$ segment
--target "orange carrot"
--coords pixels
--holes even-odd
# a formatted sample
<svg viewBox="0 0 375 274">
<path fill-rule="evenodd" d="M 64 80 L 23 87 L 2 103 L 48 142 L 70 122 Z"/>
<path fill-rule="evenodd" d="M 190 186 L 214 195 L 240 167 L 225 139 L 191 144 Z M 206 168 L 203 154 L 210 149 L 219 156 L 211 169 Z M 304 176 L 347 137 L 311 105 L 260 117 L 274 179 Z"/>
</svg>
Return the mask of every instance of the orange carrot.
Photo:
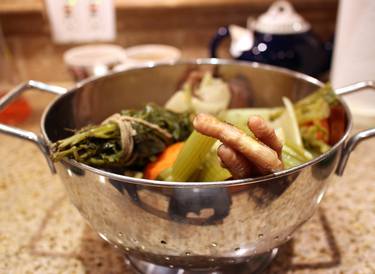
<svg viewBox="0 0 375 274">
<path fill-rule="evenodd" d="M 174 144 L 173 144 L 168 147 L 159 155 L 155 161 L 148 164 L 145 170 L 144 174 L 144 178 L 153 180 L 157 178 L 161 172 L 170 167 L 173 165 L 177 157 L 183 146 L 184 142 L 179 142 Z"/>
<path fill-rule="evenodd" d="M 322 119 L 320 120 L 312 121 L 304 123 L 302 126 L 303 127 L 307 127 L 307 128 L 315 125 L 319 125 L 321 128 L 326 130 L 327 132 L 327 134 L 326 134 L 322 131 L 320 131 L 316 132 L 315 138 L 326 143 L 328 143 L 330 130 L 328 119 Z"/>
</svg>

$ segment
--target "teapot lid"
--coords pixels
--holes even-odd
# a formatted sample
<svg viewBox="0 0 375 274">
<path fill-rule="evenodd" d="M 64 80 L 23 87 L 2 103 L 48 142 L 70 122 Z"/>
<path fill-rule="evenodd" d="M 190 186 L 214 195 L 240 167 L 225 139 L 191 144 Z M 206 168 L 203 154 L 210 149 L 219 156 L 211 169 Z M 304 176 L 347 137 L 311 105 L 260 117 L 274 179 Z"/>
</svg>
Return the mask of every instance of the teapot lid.
<svg viewBox="0 0 375 274">
<path fill-rule="evenodd" d="M 310 29 L 310 24 L 301 16 L 296 12 L 291 4 L 287 1 L 280 0 L 282 1 L 277 1 L 271 5 L 267 12 L 263 14 L 255 21 L 252 24 L 253 29 L 259 32 L 274 34 L 292 34 L 305 32 Z"/>
</svg>

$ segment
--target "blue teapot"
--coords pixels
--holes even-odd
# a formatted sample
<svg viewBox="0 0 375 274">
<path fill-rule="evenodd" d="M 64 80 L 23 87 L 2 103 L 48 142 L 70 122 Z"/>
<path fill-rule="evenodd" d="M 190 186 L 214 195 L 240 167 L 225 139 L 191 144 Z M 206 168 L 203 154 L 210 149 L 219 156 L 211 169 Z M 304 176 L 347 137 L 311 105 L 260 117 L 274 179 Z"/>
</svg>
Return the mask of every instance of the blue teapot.
<svg viewBox="0 0 375 274">
<path fill-rule="evenodd" d="M 292 5 L 286 1 L 277 1 L 263 14 L 256 20 L 249 19 L 247 28 L 234 25 L 219 28 L 212 40 L 210 46 L 210 53 L 212 58 L 216 58 L 218 49 L 222 41 L 227 37 L 231 37 L 230 54 L 235 59 L 269 64 L 287 68 L 314 76 L 320 76 L 329 69 L 332 52 L 332 43 L 322 43 L 316 35 L 311 30 L 310 24 L 304 20 L 301 16 L 296 13 Z"/>
</svg>

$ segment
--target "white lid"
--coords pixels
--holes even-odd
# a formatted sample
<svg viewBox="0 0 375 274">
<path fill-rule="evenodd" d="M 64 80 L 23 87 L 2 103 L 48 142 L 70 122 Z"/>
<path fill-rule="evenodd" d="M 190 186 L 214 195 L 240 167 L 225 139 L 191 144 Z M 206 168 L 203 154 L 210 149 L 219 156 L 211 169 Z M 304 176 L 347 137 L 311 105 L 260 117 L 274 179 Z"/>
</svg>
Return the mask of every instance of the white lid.
<svg viewBox="0 0 375 274">
<path fill-rule="evenodd" d="M 151 65 L 158 63 L 172 63 L 178 61 L 181 57 L 181 51 L 177 48 L 172 46 L 160 44 L 146 44 L 130 47 L 125 49 L 126 57 L 123 63 L 119 65 L 114 68 L 115 71 L 120 71 L 139 67 L 143 67 Z"/>
<path fill-rule="evenodd" d="M 271 5 L 267 12 L 263 14 L 253 23 L 253 27 L 256 31 L 264 33 L 277 34 L 290 34 L 306 32 L 310 29 L 310 24 L 303 19 L 299 14 L 297 14 L 292 5 L 287 1 L 277 1 Z"/>
<path fill-rule="evenodd" d="M 172 46 L 160 44 L 144 44 L 126 48 L 125 50 L 127 59 L 135 62 L 139 62 L 143 63 L 148 62 L 174 62 L 180 59 L 181 55 L 181 51 L 177 48 Z"/>
<path fill-rule="evenodd" d="M 108 44 L 96 44 L 94 45 L 88 45 L 76 47 L 70 49 L 65 52 L 63 57 L 65 63 L 69 66 L 85 67 L 89 67 L 105 65 L 111 65 L 121 63 L 125 60 L 126 56 L 125 50 L 121 47 L 116 45 Z"/>
</svg>

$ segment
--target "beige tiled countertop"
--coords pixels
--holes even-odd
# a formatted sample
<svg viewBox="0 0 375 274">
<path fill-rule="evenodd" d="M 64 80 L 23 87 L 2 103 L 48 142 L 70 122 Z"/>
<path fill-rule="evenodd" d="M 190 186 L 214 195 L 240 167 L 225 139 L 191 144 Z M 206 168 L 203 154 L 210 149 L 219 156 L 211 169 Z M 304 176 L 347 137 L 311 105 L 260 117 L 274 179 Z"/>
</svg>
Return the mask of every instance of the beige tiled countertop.
<svg viewBox="0 0 375 274">
<path fill-rule="evenodd" d="M 0 273 L 11 274 L 31 273 L 56 274 L 62 273 L 127 274 L 132 273 L 124 263 L 122 255 L 96 236 L 68 200 L 58 176 L 51 175 L 43 157 L 35 146 L 20 140 L 0 134 Z M 281 247 L 280 253 L 267 273 L 325 273 L 375 273 L 375 171 L 374 167 L 375 159 L 375 140 L 370 140 L 361 144 L 352 155 L 344 177 L 334 180 L 319 209 L 310 221 L 299 230 L 291 241 Z M 35 131 L 38 130 L 41 112 L 52 96 L 34 92 L 27 95 L 34 108 L 33 116 L 21 127 Z"/>
</svg>

